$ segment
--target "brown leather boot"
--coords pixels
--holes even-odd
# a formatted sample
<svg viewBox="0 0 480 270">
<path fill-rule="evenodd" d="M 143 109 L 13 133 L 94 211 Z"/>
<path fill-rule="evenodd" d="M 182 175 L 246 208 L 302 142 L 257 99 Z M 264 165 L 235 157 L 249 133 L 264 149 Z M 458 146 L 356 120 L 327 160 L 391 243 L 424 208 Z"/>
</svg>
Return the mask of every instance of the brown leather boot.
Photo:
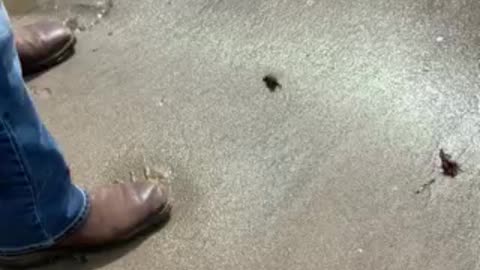
<svg viewBox="0 0 480 270">
<path fill-rule="evenodd" d="M 117 184 L 99 188 L 90 193 L 90 197 L 91 209 L 85 223 L 75 232 L 60 242 L 55 246 L 49 249 L 25 255 L 10 257 L 4 257 L 0 256 L 0 266 L 17 267 L 26 267 L 46 263 L 59 257 L 67 256 L 76 252 L 130 240 L 136 236 L 152 228 L 169 220 L 171 209 L 171 205 L 169 201 L 166 187 L 159 185 L 146 182 L 136 182 L 127 184 Z"/>
<path fill-rule="evenodd" d="M 60 22 L 54 21 L 41 21 L 36 23 L 17 28 L 14 31 L 16 46 L 22 66 L 23 74 L 28 75 L 45 70 L 63 61 L 73 54 L 76 40 L 72 31 Z"/>
</svg>

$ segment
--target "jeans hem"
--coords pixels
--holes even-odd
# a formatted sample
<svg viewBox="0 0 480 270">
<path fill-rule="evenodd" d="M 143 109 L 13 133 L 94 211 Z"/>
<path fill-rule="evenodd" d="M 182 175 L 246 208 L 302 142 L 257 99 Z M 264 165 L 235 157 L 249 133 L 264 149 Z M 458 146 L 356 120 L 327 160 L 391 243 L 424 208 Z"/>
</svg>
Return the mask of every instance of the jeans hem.
<svg viewBox="0 0 480 270">
<path fill-rule="evenodd" d="M 66 238 L 79 229 L 85 222 L 90 212 L 90 199 L 88 193 L 81 189 L 75 186 L 72 187 L 76 189 L 82 194 L 83 206 L 74 220 L 61 232 L 52 237 L 46 241 L 40 243 L 32 244 L 28 246 L 17 248 L 0 248 L 0 256 L 9 257 L 24 255 L 41 251 L 49 248 L 55 245 L 59 241 Z"/>
</svg>

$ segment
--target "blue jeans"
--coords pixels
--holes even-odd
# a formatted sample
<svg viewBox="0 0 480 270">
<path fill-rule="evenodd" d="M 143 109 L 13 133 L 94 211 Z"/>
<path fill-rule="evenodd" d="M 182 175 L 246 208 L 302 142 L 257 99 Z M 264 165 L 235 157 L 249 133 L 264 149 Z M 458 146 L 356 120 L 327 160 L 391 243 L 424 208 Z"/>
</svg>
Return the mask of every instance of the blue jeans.
<svg viewBox="0 0 480 270">
<path fill-rule="evenodd" d="M 42 123 L 27 92 L 15 46 L 8 16 L 3 5 L 0 0 L 0 256 L 12 256 L 24 254 L 48 248 L 54 245 L 61 239 L 67 236 L 81 225 L 88 213 L 89 205 L 88 195 L 82 190 L 73 185 L 70 178 L 69 170 L 56 143 Z"/>
</svg>

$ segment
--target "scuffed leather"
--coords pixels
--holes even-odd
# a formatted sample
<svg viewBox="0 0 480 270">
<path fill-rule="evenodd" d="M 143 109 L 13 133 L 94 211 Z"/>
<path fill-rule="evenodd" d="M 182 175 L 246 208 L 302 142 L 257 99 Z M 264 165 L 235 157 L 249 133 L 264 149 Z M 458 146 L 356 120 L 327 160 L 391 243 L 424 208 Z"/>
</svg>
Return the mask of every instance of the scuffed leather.
<svg viewBox="0 0 480 270">
<path fill-rule="evenodd" d="M 28 69 L 37 65 L 52 57 L 67 46 L 71 42 L 74 37 L 72 31 L 60 22 L 54 21 L 41 21 L 36 23 L 24 26 L 15 30 L 15 35 L 16 45 L 20 60 L 24 69 Z"/>
<path fill-rule="evenodd" d="M 153 184 L 148 182 L 134 182 L 136 183 L 117 184 L 99 188 L 95 190 L 91 193 L 91 210 L 86 222 L 80 229 L 71 236 L 60 243 L 59 246 L 64 247 L 86 247 L 112 243 L 130 238 L 142 226 L 152 218 L 157 218 L 160 214 L 165 221 L 169 216 L 170 206 L 168 198 L 167 189 L 162 185 Z"/>
</svg>

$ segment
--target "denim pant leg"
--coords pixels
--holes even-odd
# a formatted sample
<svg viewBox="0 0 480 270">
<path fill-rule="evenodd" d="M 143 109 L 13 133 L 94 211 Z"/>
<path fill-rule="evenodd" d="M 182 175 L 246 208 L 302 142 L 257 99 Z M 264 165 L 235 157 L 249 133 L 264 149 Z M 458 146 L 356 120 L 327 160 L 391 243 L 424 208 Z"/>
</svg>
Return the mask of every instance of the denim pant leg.
<svg viewBox="0 0 480 270">
<path fill-rule="evenodd" d="M 51 247 L 59 240 L 80 226 L 86 217 L 89 209 L 88 197 L 86 193 L 72 184 L 68 168 L 56 143 L 42 123 L 37 114 L 25 87 L 16 50 L 8 16 L 0 0 L 0 256 L 11 256 L 23 254 Z"/>
</svg>

